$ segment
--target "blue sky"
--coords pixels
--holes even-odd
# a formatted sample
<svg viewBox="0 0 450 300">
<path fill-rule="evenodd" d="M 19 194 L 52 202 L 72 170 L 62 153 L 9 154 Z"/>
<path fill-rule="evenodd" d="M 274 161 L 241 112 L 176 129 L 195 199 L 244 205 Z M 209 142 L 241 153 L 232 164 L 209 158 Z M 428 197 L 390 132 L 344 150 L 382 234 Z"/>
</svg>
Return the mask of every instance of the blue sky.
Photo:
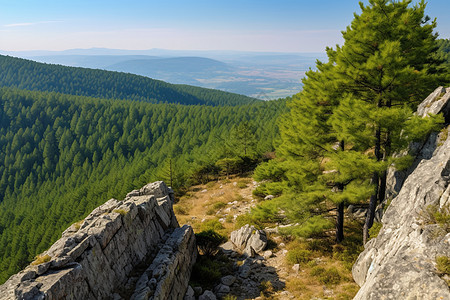
<svg viewBox="0 0 450 300">
<path fill-rule="evenodd" d="M 358 1 L 342 0 L 230 0 L 224 1 L 202 0 L 128 0 L 124 1 L 108 0 L 58 0 L 0 0 L 0 50 L 12 51 L 31 50 L 59 50 L 97 47 L 138 50 L 157 48 L 183 50 L 230 50 L 253 51 L 302 52 L 322 52 L 326 46 L 333 46 L 342 42 L 340 31 L 350 24 L 354 12 L 360 13 Z M 426 13 L 433 18 L 437 17 L 438 25 L 437 30 L 442 38 L 450 38 L 449 0 L 429 0 Z"/>
</svg>

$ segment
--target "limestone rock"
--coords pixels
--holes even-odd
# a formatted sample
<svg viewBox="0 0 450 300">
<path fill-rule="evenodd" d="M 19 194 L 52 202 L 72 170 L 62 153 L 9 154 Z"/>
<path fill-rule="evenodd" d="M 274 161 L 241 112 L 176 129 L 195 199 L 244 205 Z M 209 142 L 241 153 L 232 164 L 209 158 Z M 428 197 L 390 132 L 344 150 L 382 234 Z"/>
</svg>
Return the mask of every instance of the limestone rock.
<svg viewBox="0 0 450 300">
<path fill-rule="evenodd" d="M 36 266 L 30 265 L 0 286 L 0 300 L 21 299 L 122 299 L 122 295 L 135 291 L 136 299 L 182 299 L 186 293 L 191 270 L 196 258 L 195 236 L 190 226 L 179 227 L 172 209 L 172 191 L 162 182 L 155 182 L 129 193 L 123 201 L 112 199 L 95 209 L 83 220 L 69 227 L 51 247 L 40 256 L 48 258 L 45 262 Z M 141 270 L 146 262 L 150 262 L 149 272 L 145 272 L 140 278 L 134 275 L 129 276 Z"/>
<path fill-rule="evenodd" d="M 190 286 L 189 286 L 187 291 L 183 299 L 184 300 L 195 300 L 195 293 L 192 287 Z"/>
<path fill-rule="evenodd" d="M 418 157 L 413 171 L 407 178 L 397 197 L 393 199 L 382 219 L 383 226 L 378 236 L 368 242 L 353 267 L 352 273 L 355 280 L 361 287 L 354 299 L 426 299 L 450 299 L 450 291 L 448 285 L 437 273 L 435 266 L 435 260 L 437 256 L 450 256 L 450 233 L 446 234 L 437 224 L 428 224 L 424 218 L 427 206 L 432 205 L 439 207 L 440 203 L 446 201 L 441 198 L 449 197 L 447 193 L 450 181 L 447 168 L 450 164 L 450 137 L 445 141 L 439 140 L 436 135 L 432 135 Z"/>
<path fill-rule="evenodd" d="M 232 275 L 228 275 L 221 278 L 221 283 L 227 286 L 231 286 L 236 280 L 236 277 Z"/>
<path fill-rule="evenodd" d="M 430 94 L 417 108 L 417 115 L 424 117 L 430 114 L 437 114 L 442 112 L 445 115 L 449 114 L 450 110 L 450 88 L 438 87 L 435 91 Z"/>
<path fill-rule="evenodd" d="M 200 295 L 198 300 L 217 300 L 217 298 L 214 294 L 214 293 L 208 290 L 207 290 L 201 295 Z"/>
<path fill-rule="evenodd" d="M 260 252 L 264 250 L 267 245 L 267 238 L 266 233 L 262 230 L 258 230 L 253 226 L 247 224 L 237 230 L 232 232 L 230 239 L 233 244 L 240 250 L 242 250 L 250 256 L 252 256 L 252 248 L 256 252 Z"/>
</svg>

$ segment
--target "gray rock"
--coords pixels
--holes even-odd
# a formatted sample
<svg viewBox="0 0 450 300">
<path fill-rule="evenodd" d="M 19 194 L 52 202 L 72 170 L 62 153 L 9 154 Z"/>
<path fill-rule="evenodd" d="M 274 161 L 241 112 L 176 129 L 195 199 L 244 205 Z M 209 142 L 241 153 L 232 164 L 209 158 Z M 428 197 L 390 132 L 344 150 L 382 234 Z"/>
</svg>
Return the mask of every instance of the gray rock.
<svg viewBox="0 0 450 300">
<path fill-rule="evenodd" d="M 429 224 L 424 218 L 427 206 L 432 205 L 439 207 L 443 197 L 448 199 L 447 191 L 450 182 L 450 178 L 446 174 L 446 168 L 450 163 L 450 137 L 445 141 L 439 140 L 436 135 L 431 135 L 429 139 L 419 154 L 410 175 L 406 179 L 399 193 L 392 201 L 382 218 L 383 227 L 377 237 L 369 241 L 355 263 L 352 270 L 354 279 L 361 287 L 354 299 L 360 300 L 383 299 L 450 299 L 450 291 L 447 284 L 437 273 L 435 266 L 435 260 L 437 256 L 450 256 L 450 234 L 445 234 L 437 224 Z M 441 93 L 442 89 L 434 91 L 436 96 Z M 435 107 L 433 102 L 429 107 Z M 424 110 L 418 115 L 424 115 Z"/>
<path fill-rule="evenodd" d="M 203 294 L 199 296 L 198 300 L 217 300 L 217 299 L 214 293 L 208 290 L 206 290 Z"/>
<path fill-rule="evenodd" d="M 450 88 L 445 89 L 443 86 L 439 87 L 433 92 L 418 106 L 417 111 L 417 115 L 424 117 L 430 114 L 436 114 L 441 113 L 448 114 L 450 107 L 449 103 L 450 95 Z"/>
<path fill-rule="evenodd" d="M 267 237 L 264 231 L 258 230 L 253 226 L 247 224 L 237 230 L 232 232 L 230 236 L 230 240 L 236 247 L 238 249 L 245 252 L 247 255 L 252 256 L 252 248 L 256 252 L 260 252 L 264 250 L 267 244 Z"/>
<path fill-rule="evenodd" d="M 292 270 L 296 273 L 298 273 L 300 269 L 300 265 L 298 264 L 294 264 L 292 268 Z"/>
<path fill-rule="evenodd" d="M 202 287 L 198 286 L 196 287 L 193 288 L 193 289 L 196 295 L 201 295 L 203 291 Z"/>
<path fill-rule="evenodd" d="M 221 278 L 221 282 L 223 285 L 230 286 L 236 281 L 236 277 L 232 275 L 228 275 L 226 276 Z"/>
<path fill-rule="evenodd" d="M 273 252 L 269 250 L 265 251 L 264 250 L 263 256 L 265 260 L 266 258 L 266 260 L 273 256 Z"/>
<path fill-rule="evenodd" d="M 275 198 L 274 195 L 269 195 L 265 196 L 264 200 L 271 200 Z"/>
<path fill-rule="evenodd" d="M 112 199 L 95 209 L 79 224 L 70 226 L 63 234 L 42 256 L 47 255 L 50 260 L 36 266 L 29 265 L 25 270 L 13 276 L 0 287 L 0 300 L 24 299 L 121 299 L 118 291 L 125 288 L 129 290 L 136 286 L 134 299 L 182 299 L 186 294 L 191 270 L 197 255 L 194 235 L 191 227 L 186 225 L 179 229 L 172 207 L 171 190 L 162 182 L 156 182 L 129 193 L 124 201 Z M 151 266 L 140 276 L 130 276 L 134 271 L 141 270 L 147 259 Z"/>
<path fill-rule="evenodd" d="M 215 289 L 216 294 L 220 296 L 223 296 L 229 293 L 230 291 L 230 287 L 228 285 L 220 284 L 216 286 Z"/>
<path fill-rule="evenodd" d="M 190 286 L 188 286 L 188 288 L 184 297 L 183 300 L 195 300 L 195 293 L 192 287 Z"/>
</svg>

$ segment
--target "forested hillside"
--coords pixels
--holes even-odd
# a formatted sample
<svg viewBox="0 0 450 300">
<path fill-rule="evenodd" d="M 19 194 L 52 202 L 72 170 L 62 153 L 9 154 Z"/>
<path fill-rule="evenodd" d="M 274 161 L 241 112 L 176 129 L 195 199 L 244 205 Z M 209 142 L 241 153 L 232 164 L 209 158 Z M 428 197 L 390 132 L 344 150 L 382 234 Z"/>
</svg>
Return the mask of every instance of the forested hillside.
<svg viewBox="0 0 450 300">
<path fill-rule="evenodd" d="M 69 67 L 40 63 L 29 60 L 0 55 L 0 86 L 15 87 L 21 89 L 40 91 L 57 92 L 67 94 L 110 99 L 123 99 L 141 101 L 153 103 L 177 103 L 189 105 L 238 105 L 259 102 L 256 99 L 241 95 L 215 90 L 185 85 L 175 85 L 141 76 L 130 74 L 93 69 Z"/>
<path fill-rule="evenodd" d="M 153 180 L 162 179 L 170 181 L 177 187 L 201 181 L 203 177 L 228 172 L 230 168 L 244 169 L 260 160 L 264 153 L 273 150 L 272 142 L 277 133 L 274 120 L 284 108 L 284 101 L 260 102 L 248 105 L 215 107 L 194 105 L 160 104 L 120 100 L 106 100 L 48 92 L 26 91 L 3 87 L 0 91 L 0 205 L 0 283 L 23 267 L 59 237 L 63 229 L 72 223 L 81 219 L 92 209 L 111 197 L 122 199 L 127 192 Z"/>
</svg>

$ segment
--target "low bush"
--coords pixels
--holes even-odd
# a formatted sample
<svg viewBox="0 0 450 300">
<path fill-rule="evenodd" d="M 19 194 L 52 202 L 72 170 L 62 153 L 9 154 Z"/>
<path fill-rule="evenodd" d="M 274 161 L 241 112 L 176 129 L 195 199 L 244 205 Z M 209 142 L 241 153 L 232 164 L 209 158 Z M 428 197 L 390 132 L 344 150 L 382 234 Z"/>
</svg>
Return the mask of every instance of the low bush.
<svg viewBox="0 0 450 300">
<path fill-rule="evenodd" d="M 342 278 L 337 268 L 333 267 L 326 269 L 322 267 L 316 266 L 311 269 L 311 275 L 315 277 L 317 280 L 323 284 L 328 285 L 333 285 L 337 284 L 341 282 Z"/>
<path fill-rule="evenodd" d="M 378 222 L 374 222 L 372 226 L 369 230 L 369 235 L 370 239 L 375 238 L 377 237 L 382 227 L 382 223 Z"/>
<path fill-rule="evenodd" d="M 308 250 L 300 249 L 293 249 L 288 252 L 286 257 L 287 261 L 291 264 L 304 264 L 310 261 L 312 256 L 312 252 Z"/>
<path fill-rule="evenodd" d="M 200 253 L 206 256 L 211 257 L 215 255 L 218 251 L 218 249 L 219 245 L 226 241 L 226 238 L 213 230 L 206 230 L 208 231 L 203 231 L 197 234 L 195 234 L 198 248 Z"/>
<path fill-rule="evenodd" d="M 211 219 L 209 220 L 205 220 L 205 221 L 201 223 L 200 228 L 201 231 L 210 231 L 208 230 L 217 231 L 225 228 L 223 226 L 217 219 Z"/>
<path fill-rule="evenodd" d="M 436 266 L 438 270 L 440 273 L 450 275 L 450 258 L 446 256 L 440 256 L 436 257 Z"/>
<path fill-rule="evenodd" d="M 49 262 L 51 259 L 52 258 L 48 255 L 39 255 L 37 256 L 36 256 L 34 261 L 30 264 L 33 265 L 39 265 L 43 263 Z"/>
</svg>

